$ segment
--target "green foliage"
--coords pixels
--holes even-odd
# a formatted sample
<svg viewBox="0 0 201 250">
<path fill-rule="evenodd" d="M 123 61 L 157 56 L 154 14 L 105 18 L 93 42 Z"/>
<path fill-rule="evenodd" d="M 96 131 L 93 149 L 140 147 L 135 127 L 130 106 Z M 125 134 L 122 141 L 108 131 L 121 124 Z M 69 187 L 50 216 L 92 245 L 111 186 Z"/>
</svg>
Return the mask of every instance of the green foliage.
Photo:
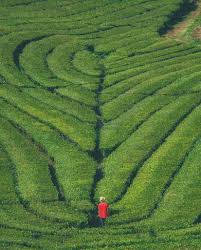
<svg viewBox="0 0 201 250">
<path fill-rule="evenodd" d="M 0 9 L 0 189 L 0 249 L 155 249 L 200 249 L 201 218 L 200 205 L 200 171 L 201 101 L 200 46 L 198 41 L 190 42 L 190 38 L 193 28 L 198 27 L 200 22 L 199 16 L 187 32 L 188 38 L 185 43 L 159 35 L 168 25 L 178 22 L 191 10 L 186 7 L 192 5 L 191 0 L 123 0 L 87 0 L 83 1 L 47 0 L 1 0 Z M 100 196 L 105 196 L 110 204 L 110 216 L 106 221 L 106 227 L 98 228 L 96 206 Z M 175 13 L 180 13 L 177 20 Z"/>
</svg>

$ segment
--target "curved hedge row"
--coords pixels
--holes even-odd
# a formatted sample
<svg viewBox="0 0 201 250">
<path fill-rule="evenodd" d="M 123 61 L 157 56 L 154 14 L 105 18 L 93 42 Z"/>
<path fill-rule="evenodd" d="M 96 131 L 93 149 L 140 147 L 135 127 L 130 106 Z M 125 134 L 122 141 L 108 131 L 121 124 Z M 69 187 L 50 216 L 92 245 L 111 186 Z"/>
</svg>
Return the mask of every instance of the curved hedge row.
<svg viewBox="0 0 201 250">
<path fill-rule="evenodd" d="M 164 26 L 171 23 L 172 13 L 187 14 L 178 12 L 189 6 L 191 0 L 114 0 L 74 0 L 70 1 L 38 0 L 1 0 L 0 7 L 0 188 L 0 248 L 5 249 L 173 249 L 200 249 L 200 172 L 201 100 L 200 47 L 199 42 L 181 42 L 165 37 L 161 37 L 159 33 Z M 111 216 L 106 222 L 106 228 L 98 228 L 96 205 L 100 196 L 106 196 L 111 208 Z M 199 16 L 194 25 L 199 25 Z"/>
</svg>

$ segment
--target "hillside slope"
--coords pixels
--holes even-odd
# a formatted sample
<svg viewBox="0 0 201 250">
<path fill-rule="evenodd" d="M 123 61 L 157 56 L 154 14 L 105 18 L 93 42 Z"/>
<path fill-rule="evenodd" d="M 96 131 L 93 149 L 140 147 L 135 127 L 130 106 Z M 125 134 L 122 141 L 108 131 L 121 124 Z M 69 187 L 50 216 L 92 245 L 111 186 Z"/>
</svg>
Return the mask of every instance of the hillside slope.
<svg viewBox="0 0 201 250">
<path fill-rule="evenodd" d="M 194 23 L 184 26 L 188 39 L 183 36 L 175 37 L 175 25 L 182 22 L 192 21 L 192 13 L 196 12 L 196 2 L 189 0 L 96 0 L 58 0 L 1 0 L 0 7 L 0 176 L 0 249 L 172 249 L 200 249 L 201 237 L 201 170 L 200 166 L 201 154 L 201 44 L 193 40 L 191 35 L 194 26 L 198 30 L 200 15 L 194 15 Z M 98 227 L 96 205 L 100 196 L 106 196 L 111 208 L 111 215 L 106 222 L 106 228 Z M 164 35 L 169 31 L 170 36 Z"/>
</svg>

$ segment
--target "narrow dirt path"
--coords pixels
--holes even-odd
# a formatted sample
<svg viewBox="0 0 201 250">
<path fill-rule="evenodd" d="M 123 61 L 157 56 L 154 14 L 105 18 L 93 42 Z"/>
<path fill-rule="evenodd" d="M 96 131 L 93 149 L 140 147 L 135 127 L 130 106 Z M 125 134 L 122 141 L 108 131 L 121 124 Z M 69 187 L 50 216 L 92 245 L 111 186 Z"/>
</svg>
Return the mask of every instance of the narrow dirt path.
<svg viewBox="0 0 201 250">
<path fill-rule="evenodd" d="M 175 27 L 166 33 L 165 37 L 170 38 L 172 38 L 179 41 L 183 41 L 183 37 L 186 32 L 188 29 L 193 23 L 198 16 L 201 15 L 201 1 L 196 1 L 197 8 L 188 14 L 186 18 L 181 22 L 180 22 L 174 26 Z M 193 38 L 201 39 L 201 27 L 195 29 L 192 34 Z"/>
</svg>

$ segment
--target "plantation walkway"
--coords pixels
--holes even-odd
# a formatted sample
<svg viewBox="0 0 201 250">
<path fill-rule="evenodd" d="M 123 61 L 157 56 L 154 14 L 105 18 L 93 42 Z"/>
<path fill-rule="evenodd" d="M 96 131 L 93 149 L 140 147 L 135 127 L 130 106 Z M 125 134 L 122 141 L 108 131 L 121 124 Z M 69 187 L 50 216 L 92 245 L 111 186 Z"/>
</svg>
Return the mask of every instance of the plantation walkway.
<svg viewBox="0 0 201 250">
<path fill-rule="evenodd" d="M 168 31 L 166 35 L 167 38 L 172 38 L 179 41 L 183 41 L 183 38 L 187 31 L 190 27 L 195 21 L 198 16 L 200 16 L 201 12 L 201 2 L 198 0 L 196 3 L 197 6 L 196 9 L 191 12 L 190 13 L 182 22 L 180 22 L 174 26 L 174 28 Z M 201 39 L 201 28 L 199 27 L 195 29 L 192 34 L 193 38 L 200 39 Z"/>
</svg>

